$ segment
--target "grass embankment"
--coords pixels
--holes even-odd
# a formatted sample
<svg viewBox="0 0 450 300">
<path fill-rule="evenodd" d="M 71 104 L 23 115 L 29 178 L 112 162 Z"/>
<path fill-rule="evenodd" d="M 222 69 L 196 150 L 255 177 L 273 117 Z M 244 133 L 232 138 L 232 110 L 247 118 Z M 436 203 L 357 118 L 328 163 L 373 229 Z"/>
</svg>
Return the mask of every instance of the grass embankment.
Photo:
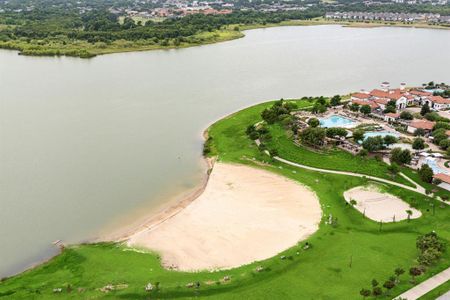
<svg viewBox="0 0 450 300">
<path fill-rule="evenodd" d="M 328 150 L 319 150 L 315 151 L 293 143 L 292 137 L 288 136 L 293 133 L 287 131 L 281 126 L 276 124 L 270 127 L 270 131 L 273 137 L 271 141 L 266 143 L 270 149 L 277 149 L 279 156 L 283 158 L 297 163 L 319 168 L 354 172 L 378 177 L 395 181 L 406 185 L 415 186 L 399 175 L 394 176 L 389 173 L 388 166 L 385 162 L 371 158 L 364 158 L 359 156 L 355 156 L 347 152 L 337 148 Z"/>
<path fill-rule="evenodd" d="M 245 164 L 275 172 L 307 185 L 315 191 L 320 199 L 325 220 L 330 214 L 338 220 L 335 227 L 322 222 L 318 231 L 307 240 L 312 245 L 310 249 L 303 250 L 304 241 L 271 259 L 226 271 L 189 273 L 164 270 L 155 254 L 132 251 L 118 244 L 101 244 L 72 246 L 49 262 L 34 269 L 6 280 L 0 283 L 0 300 L 2 295 L 7 299 L 98 298 L 140 299 L 146 297 L 161 299 L 176 299 L 198 297 L 221 299 L 360 299 L 359 291 L 364 287 L 369 288 L 371 279 L 375 278 L 382 283 L 392 275 L 396 267 L 407 269 L 414 264 L 418 253 L 415 246 L 416 236 L 435 230 L 447 243 L 450 239 L 449 207 L 437 207 L 434 216 L 430 208 L 430 199 L 422 195 L 395 187 L 385 186 L 385 190 L 398 196 L 421 210 L 424 216 L 410 222 L 406 221 L 383 225 L 380 232 L 378 223 L 366 219 L 356 210 L 347 205 L 342 194 L 347 189 L 367 183 L 364 179 L 339 175 L 325 174 L 302 170 L 269 160 L 245 134 L 247 126 L 260 121 L 260 112 L 270 104 L 264 103 L 244 110 L 229 116 L 212 125 L 209 130 L 210 146 L 213 154 L 217 155 L 220 161 Z M 448 250 L 438 264 L 429 268 L 426 274 L 418 278 L 418 282 L 448 267 L 450 255 Z M 391 291 L 391 296 L 384 295 L 378 299 L 389 299 L 412 287 L 408 275 L 402 275 L 400 284 Z M 160 291 L 149 293 L 143 290 L 148 282 L 160 282 Z M 105 293 L 99 289 L 109 284 L 115 285 L 116 289 Z M 188 288 L 185 284 L 200 281 L 200 288 Z M 62 288 L 61 293 L 53 293 L 53 288 Z M 260 265 L 265 269 L 260 272 L 254 270 Z M 230 275 L 230 281 L 220 280 Z M 285 255 L 287 259 L 281 259 L 280 255 Z"/>
<path fill-rule="evenodd" d="M 35 39 L 33 40 L 21 39 L 10 41 L 0 41 L 0 48 L 6 49 L 19 50 L 21 55 L 42 56 L 71 56 L 85 58 L 90 58 L 98 55 L 125 52 L 183 48 L 215 43 L 236 39 L 246 36 L 242 31 L 253 29 L 284 26 L 303 26 L 326 25 L 342 25 L 346 27 L 372 28 L 375 27 L 408 27 L 438 29 L 450 29 L 450 26 L 432 25 L 424 23 L 419 23 L 407 24 L 399 22 L 382 22 L 378 21 L 364 22 L 357 22 L 330 20 L 323 18 L 317 18 L 309 20 L 291 20 L 278 23 L 258 24 L 238 24 L 226 26 L 221 30 L 210 32 L 202 32 L 186 38 L 186 41 L 180 43 L 173 39 L 156 42 L 150 39 L 134 41 L 120 40 L 109 43 L 98 42 L 96 43 L 90 43 L 86 41 L 56 37 L 52 39 L 40 40 Z M 146 18 L 136 18 L 136 21 L 146 22 Z M 0 30 L 8 26 L 0 24 Z"/>
</svg>

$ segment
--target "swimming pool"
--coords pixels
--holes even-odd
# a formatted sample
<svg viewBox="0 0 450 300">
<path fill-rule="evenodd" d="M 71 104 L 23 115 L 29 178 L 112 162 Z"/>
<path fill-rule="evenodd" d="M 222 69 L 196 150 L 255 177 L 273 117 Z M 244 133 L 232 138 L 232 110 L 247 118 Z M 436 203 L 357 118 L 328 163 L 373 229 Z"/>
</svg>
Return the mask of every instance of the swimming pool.
<svg viewBox="0 0 450 300">
<path fill-rule="evenodd" d="M 343 117 L 338 115 L 333 115 L 326 118 L 320 119 L 320 125 L 327 128 L 334 127 L 352 127 L 354 126 L 358 123 L 348 118 Z"/>
<path fill-rule="evenodd" d="M 435 158 L 432 158 L 428 157 L 425 159 L 425 163 L 432 169 L 434 174 L 441 173 L 448 175 L 449 175 L 449 172 L 446 170 L 439 167 L 436 162 Z"/>
<path fill-rule="evenodd" d="M 379 132 L 373 131 L 375 132 L 367 132 L 364 134 L 364 138 L 380 136 L 380 137 L 384 137 L 389 135 L 393 136 L 397 138 L 399 137 L 399 134 L 394 132 L 386 131 L 377 131 Z"/>
</svg>

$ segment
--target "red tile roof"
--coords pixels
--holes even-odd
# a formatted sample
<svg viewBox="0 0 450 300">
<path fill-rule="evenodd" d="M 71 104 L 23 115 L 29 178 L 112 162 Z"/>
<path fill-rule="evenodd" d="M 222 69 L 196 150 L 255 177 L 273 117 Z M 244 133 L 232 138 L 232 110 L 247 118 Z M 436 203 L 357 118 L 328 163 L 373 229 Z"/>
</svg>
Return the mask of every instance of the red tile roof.
<svg viewBox="0 0 450 300">
<path fill-rule="evenodd" d="M 371 95 L 375 97 L 382 98 L 388 98 L 386 97 L 390 94 L 388 92 L 381 90 L 375 89 L 371 91 L 370 94 Z"/>
<path fill-rule="evenodd" d="M 418 96 L 432 96 L 432 93 L 423 91 L 416 90 L 413 90 L 409 91 L 410 94 Z"/>
<path fill-rule="evenodd" d="M 380 104 L 386 104 L 384 105 L 388 104 L 389 100 L 390 102 L 390 99 L 384 98 L 377 98 L 379 99 L 374 99 L 373 101 Z"/>
<path fill-rule="evenodd" d="M 429 98 L 432 102 L 440 104 L 450 104 L 450 99 L 447 99 L 440 96 L 430 96 Z"/>
<path fill-rule="evenodd" d="M 410 125 L 411 127 L 424 129 L 428 130 L 432 130 L 435 124 L 436 123 L 431 121 L 425 120 L 413 120 Z"/>
<path fill-rule="evenodd" d="M 369 105 L 371 108 L 372 109 L 378 108 L 379 106 L 375 102 L 368 100 L 370 101 L 356 99 L 354 100 L 353 100 L 350 102 L 357 104 L 361 106 L 365 105 Z"/>
<path fill-rule="evenodd" d="M 400 114 L 398 113 L 387 113 L 384 115 L 390 117 L 395 118 L 399 118 L 400 116 Z"/>
<path fill-rule="evenodd" d="M 370 95 L 365 93 L 355 93 L 350 96 L 360 99 L 366 99 L 370 98 Z"/>
<path fill-rule="evenodd" d="M 436 179 L 438 179 L 449 184 L 450 184 L 450 176 L 442 173 L 439 173 L 432 176 Z"/>
</svg>

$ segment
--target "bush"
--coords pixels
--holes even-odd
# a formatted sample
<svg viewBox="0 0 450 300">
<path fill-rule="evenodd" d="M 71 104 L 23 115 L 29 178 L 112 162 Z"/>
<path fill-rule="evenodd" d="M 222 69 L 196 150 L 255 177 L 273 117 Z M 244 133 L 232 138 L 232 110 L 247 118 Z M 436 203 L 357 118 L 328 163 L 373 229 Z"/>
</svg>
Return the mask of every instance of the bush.
<svg viewBox="0 0 450 300">
<path fill-rule="evenodd" d="M 308 124 L 309 126 L 314 128 L 319 126 L 320 125 L 320 121 L 316 118 L 311 118 L 308 120 Z"/>
<path fill-rule="evenodd" d="M 413 115 L 408 111 L 404 111 L 400 114 L 400 118 L 406 120 L 411 120 L 413 119 Z"/>
</svg>

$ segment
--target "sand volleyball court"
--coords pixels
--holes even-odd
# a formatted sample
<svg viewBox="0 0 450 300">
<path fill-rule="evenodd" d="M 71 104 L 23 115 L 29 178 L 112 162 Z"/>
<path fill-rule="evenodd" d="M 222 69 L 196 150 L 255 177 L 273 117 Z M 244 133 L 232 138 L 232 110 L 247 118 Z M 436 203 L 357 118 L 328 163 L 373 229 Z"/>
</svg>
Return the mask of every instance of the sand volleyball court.
<svg viewBox="0 0 450 300">
<path fill-rule="evenodd" d="M 269 258 L 290 247 L 315 232 L 321 219 L 321 211 L 318 199 L 313 191 L 293 181 L 267 171 L 239 165 L 216 163 L 203 193 L 187 207 L 172 217 L 157 225 L 143 230 L 132 235 L 126 243 L 130 246 L 138 246 L 157 251 L 161 256 L 164 267 L 188 271 L 208 269 L 230 268 Z"/>
<path fill-rule="evenodd" d="M 420 211 L 409 206 L 410 205 L 397 197 L 390 194 L 381 192 L 379 188 L 375 186 L 359 186 L 344 192 L 344 198 L 349 204 L 353 199 L 356 203 L 355 208 L 369 218 L 376 221 L 391 222 L 408 219 L 408 210 L 412 212 L 410 219 L 418 218 L 422 215 Z"/>
</svg>

